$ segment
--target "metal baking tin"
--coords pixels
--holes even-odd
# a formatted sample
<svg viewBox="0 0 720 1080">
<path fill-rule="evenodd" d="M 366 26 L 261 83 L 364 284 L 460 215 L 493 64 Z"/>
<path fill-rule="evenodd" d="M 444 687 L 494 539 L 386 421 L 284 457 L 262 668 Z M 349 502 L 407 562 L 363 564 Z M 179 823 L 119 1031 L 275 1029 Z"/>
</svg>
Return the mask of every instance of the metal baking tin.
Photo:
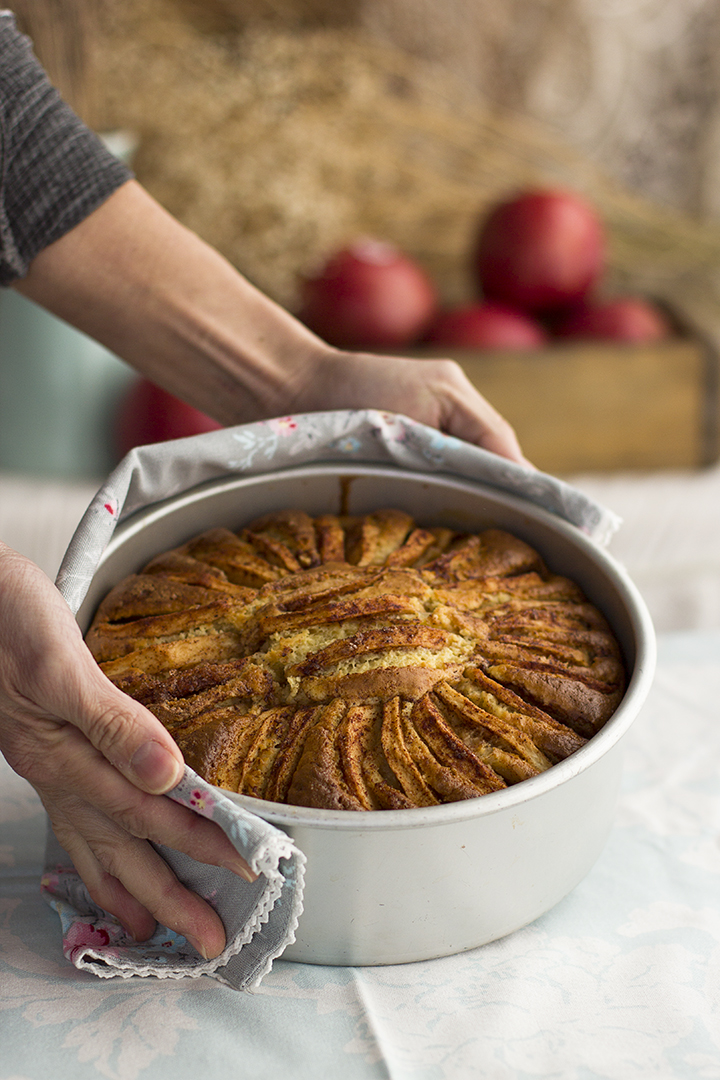
<svg viewBox="0 0 720 1080">
<path fill-rule="evenodd" d="M 84 631 L 107 590 L 158 553 L 218 524 L 235 529 L 263 513 L 296 506 L 313 515 L 330 512 L 361 513 L 390 505 L 408 511 L 424 526 L 441 524 L 460 529 L 507 528 L 541 552 L 551 570 L 572 577 L 607 617 L 620 643 L 630 679 L 626 695 L 610 721 L 584 748 L 543 774 L 496 793 L 436 807 L 391 811 L 328 811 L 282 805 L 228 793 L 237 802 L 289 833 L 308 858 L 304 906 L 295 943 L 284 952 L 284 959 L 321 964 L 370 965 L 403 963 L 453 954 L 495 940 L 527 924 L 554 906 L 582 880 L 600 855 L 612 825 L 621 775 L 624 737 L 646 699 L 655 668 L 655 632 L 641 596 L 621 566 L 574 526 L 518 497 L 452 477 L 416 473 L 389 466 L 318 464 L 250 477 L 217 480 L 142 511 L 120 525 L 107 548 L 77 619 Z"/>
</svg>

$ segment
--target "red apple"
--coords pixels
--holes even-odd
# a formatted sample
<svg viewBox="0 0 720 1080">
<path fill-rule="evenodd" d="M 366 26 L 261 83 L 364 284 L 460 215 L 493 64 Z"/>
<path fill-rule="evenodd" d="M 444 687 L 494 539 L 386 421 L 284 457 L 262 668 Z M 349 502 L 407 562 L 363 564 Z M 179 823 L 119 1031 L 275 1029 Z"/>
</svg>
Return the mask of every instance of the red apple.
<svg viewBox="0 0 720 1080">
<path fill-rule="evenodd" d="M 298 316 L 307 326 L 330 344 L 343 348 L 393 348 L 414 342 L 422 336 L 436 311 L 437 301 L 435 288 L 423 269 L 390 244 L 363 238 L 335 254 L 316 276 L 305 278 L 301 283 L 302 305 Z"/>
<path fill-rule="evenodd" d="M 636 343 L 648 343 L 666 338 L 671 334 L 671 327 L 662 312 L 652 304 L 640 298 L 624 297 L 604 302 L 586 303 L 570 312 L 555 325 L 555 332 L 559 337 L 576 339 L 601 340 Z"/>
<path fill-rule="evenodd" d="M 432 324 L 426 337 L 425 342 L 440 345 L 473 348 L 488 348 L 531 349 L 540 347 L 546 342 L 547 336 L 543 328 L 530 317 L 504 305 L 488 301 L 469 305 L 441 312 Z"/>
<path fill-rule="evenodd" d="M 476 274 L 484 295 L 489 298 L 532 313 L 547 313 L 578 302 L 588 295 L 600 277 L 604 267 L 605 238 L 603 227 L 593 207 L 574 193 L 561 190 L 529 190 L 501 203 L 492 210 L 481 226 L 474 256 Z"/>
<path fill-rule="evenodd" d="M 134 447 L 203 433 L 221 428 L 221 424 L 146 379 L 137 379 L 121 402 L 117 415 L 115 429 L 115 445 L 121 457 Z"/>
</svg>

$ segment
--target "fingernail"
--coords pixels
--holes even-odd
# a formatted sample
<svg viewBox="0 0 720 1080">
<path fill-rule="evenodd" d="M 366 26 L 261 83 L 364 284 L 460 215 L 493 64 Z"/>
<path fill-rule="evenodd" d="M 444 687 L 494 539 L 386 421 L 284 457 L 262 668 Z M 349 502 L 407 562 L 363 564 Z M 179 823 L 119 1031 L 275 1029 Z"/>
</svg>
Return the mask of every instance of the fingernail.
<svg viewBox="0 0 720 1080">
<path fill-rule="evenodd" d="M 133 756 L 130 763 L 132 769 L 144 787 L 152 793 L 163 793 L 175 786 L 181 778 L 183 771 L 181 763 L 163 746 L 157 742 L 151 740 L 140 746 Z"/>
<path fill-rule="evenodd" d="M 259 875 L 250 870 L 244 860 L 238 858 L 237 860 L 233 859 L 228 860 L 222 864 L 224 868 L 229 870 L 249 883 L 255 882 Z"/>
<path fill-rule="evenodd" d="M 185 938 L 206 961 L 211 958 L 208 952 L 200 941 L 188 934 L 184 934 Z"/>
</svg>

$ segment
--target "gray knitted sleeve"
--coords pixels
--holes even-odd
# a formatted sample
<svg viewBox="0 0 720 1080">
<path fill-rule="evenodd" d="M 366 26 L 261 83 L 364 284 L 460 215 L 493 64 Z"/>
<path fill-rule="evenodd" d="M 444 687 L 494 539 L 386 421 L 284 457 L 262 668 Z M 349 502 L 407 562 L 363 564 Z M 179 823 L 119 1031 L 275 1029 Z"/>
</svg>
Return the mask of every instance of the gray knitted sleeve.
<svg viewBox="0 0 720 1080">
<path fill-rule="evenodd" d="M 132 176 L 131 172 L 108 151 L 100 140 L 61 99 L 34 56 L 30 40 L 18 32 L 11 12 L 0 11 L 0 285 L 7 285 L 26 274 L 30 263 L 37 253 L 77 225 Z"/>
</svg>

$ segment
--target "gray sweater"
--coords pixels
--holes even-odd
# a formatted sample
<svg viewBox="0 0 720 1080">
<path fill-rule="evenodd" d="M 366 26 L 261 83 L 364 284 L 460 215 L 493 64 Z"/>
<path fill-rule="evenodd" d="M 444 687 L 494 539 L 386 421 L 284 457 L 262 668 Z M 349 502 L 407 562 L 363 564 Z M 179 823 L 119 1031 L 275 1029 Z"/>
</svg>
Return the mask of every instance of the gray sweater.
<svg viewBox="0 0 720 1080">
<path fill-rule="evenodd" d="M 98 137 L 88 129 L 57 93 L 33 54 L 31 42 L 17 31 L 12 13 L 0 10 L 0 285 L 7 285 L 26 274 L 31 260 L 44 248 L 78 224 L 133 174 L 110 153 Z"/>
</svg>

